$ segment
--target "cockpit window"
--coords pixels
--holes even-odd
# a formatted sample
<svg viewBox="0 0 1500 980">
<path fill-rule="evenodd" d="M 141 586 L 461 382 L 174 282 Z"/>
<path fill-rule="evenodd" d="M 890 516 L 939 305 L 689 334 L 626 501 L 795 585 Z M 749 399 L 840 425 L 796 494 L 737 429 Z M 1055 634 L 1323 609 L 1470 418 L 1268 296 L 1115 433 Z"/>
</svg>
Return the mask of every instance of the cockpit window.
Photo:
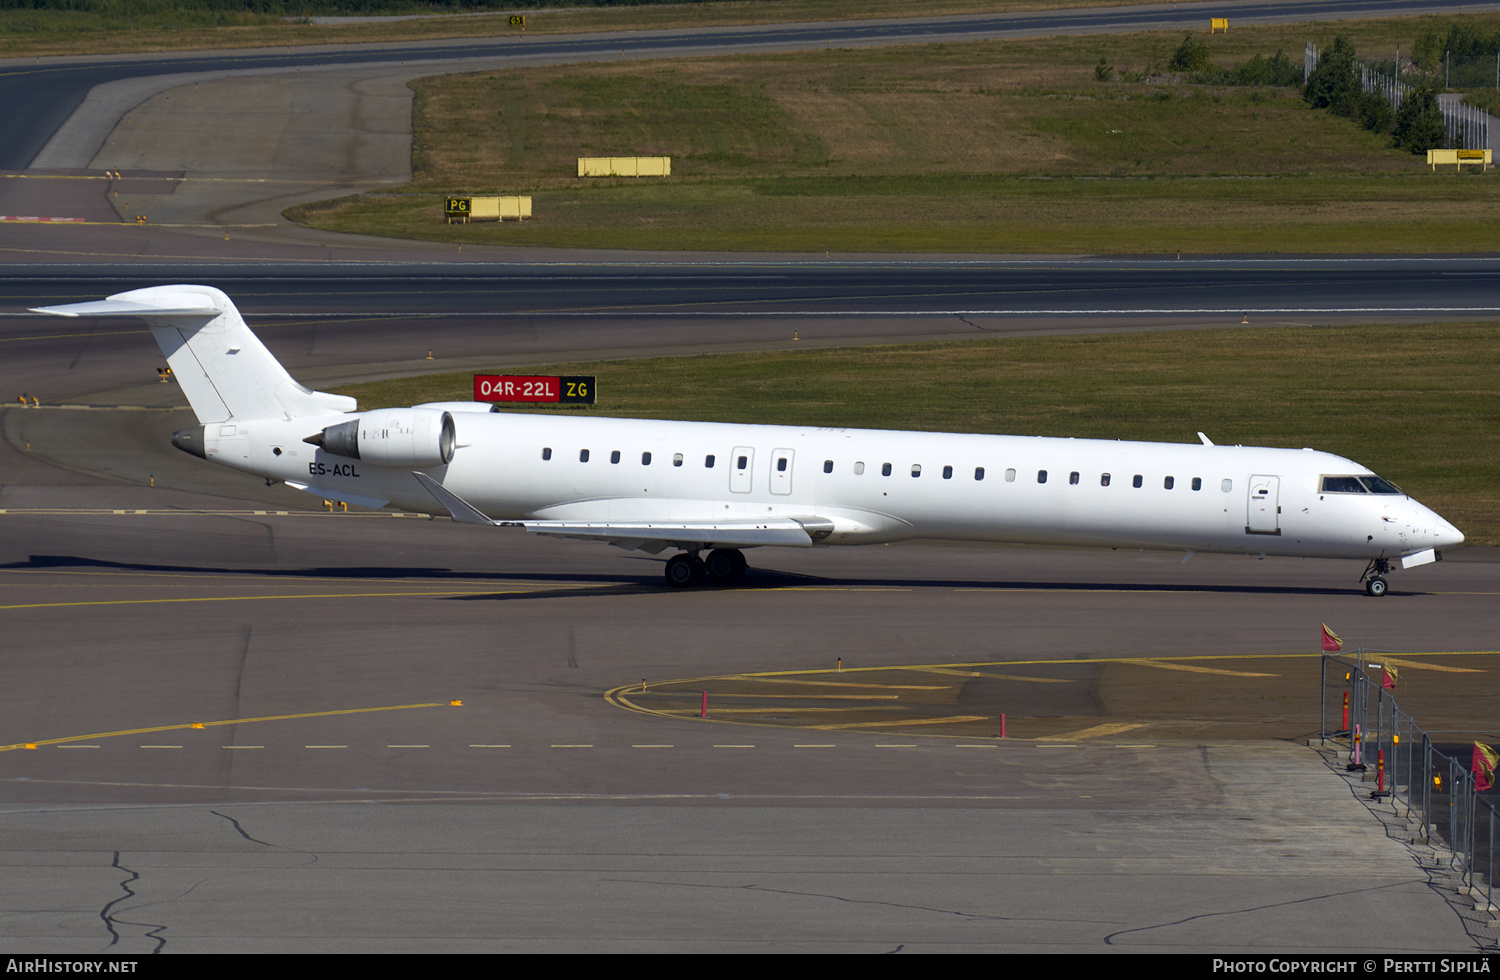
<svg viewBox="0 0 1500 980">
<path fill-rule="evenodd" d="M 1371 493 L 1380 494 L 1401 494 L 1402 492 L 1397 486 L 1377 476 L 1370 475 L 1360 477 L 1360 481 L 1368 488 Z"/>
<path fill-rule="evenodd" d="M 1325 493 L 1364 493 L 1368 492 L 1359 479 L 1353 476 L 1324 476 L 1322 480 L 1320 492 Z"/>
</svg>

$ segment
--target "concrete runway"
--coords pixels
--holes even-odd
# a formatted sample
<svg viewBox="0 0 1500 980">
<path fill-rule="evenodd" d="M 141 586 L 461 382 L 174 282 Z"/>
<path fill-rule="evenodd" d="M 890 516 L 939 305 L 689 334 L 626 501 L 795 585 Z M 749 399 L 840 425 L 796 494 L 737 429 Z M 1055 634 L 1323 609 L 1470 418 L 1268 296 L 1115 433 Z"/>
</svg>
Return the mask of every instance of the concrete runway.
<svg viewBox="0 0 1500 980">
<path fill-rule="evenodd" d="M 1318 729 L 1316 628 L 1328 621 L 1353 645 L 1422 652 L 1491 650 L 1500 565 L 1482 549 L 1394 577 L 1388 598 L 1363 597 L 1354 563 L 1174 555 L 918 544 L 864 549 L 755 553 L 743 588 L 676 593 L 660 585 L 660 562 L 606 548 L 387 514 L 320 514 L 317 501 L 176 453 L 164 437 L 183 422 L 174 388 L 150 383 L 158 356 L 137 329 L 16 319 L 4 324 L 0 393 L 31 390 L 84 407 L 0 408 L 0 951 L 10 952 L 852 951 L 1462 952 L 1495 945 L 1436 858 L 1302 741 Z M 267 326 L 307 382 L 410 369 L 413 321 L 386 321 L 357 344 L 318 344 L 318 337 L 360 337 L 360 321 L 289 320 Z M 1431 728 L 1483 729 L 1496 713 L 1493 656 L 1411 656 L 1401 703 Z M 120 226 L 2 229 L 8 257 L 173 262 L 208 258 L 203 238 Z M 342 241 L 333 246 L 234 241 L 222 260 L 352 254 L 379 261 L 422 262 L 431 247 Z M 607 347 L 621 352 L 689 346 L 694 324 L 628 316 L 608 321 Z M 596 326 L 541 319 L 517 331 L 528 351 L 603 349 Z M 459 319 L 437 328 L 451 365 L 494 355 L 499 339 Z M 935 321 L 845 332 L 849 340 L 936 334 Z M 64 182 L 8 180 L 0 193 L 50 193 Z M 1093 316 L 1076 329 L 1120 326 Z"/>
</svg>

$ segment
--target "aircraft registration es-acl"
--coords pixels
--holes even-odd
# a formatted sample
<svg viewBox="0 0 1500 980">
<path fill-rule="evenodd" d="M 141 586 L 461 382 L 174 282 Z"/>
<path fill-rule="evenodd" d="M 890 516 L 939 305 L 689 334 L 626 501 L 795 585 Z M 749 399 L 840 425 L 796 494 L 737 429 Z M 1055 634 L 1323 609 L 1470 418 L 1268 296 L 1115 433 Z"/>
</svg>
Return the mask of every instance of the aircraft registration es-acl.
<svg viewBox="0 0 1500 980">
<path fill-rule="evenodd" d="M 1316 450 L 1217 446 L 1199 432 L 1200 444 L 1187 444 L 601 418 L 492 412 L 485 402 L 440 403 L 358 412 L 354 398 L 307 389 L 295 381 L 251 331 L 227 294 L 207 286 L 169 285 L 128 291 L 101 301 L 36 309 L 63 316 L 130 316 L 146 320 L 201 424 L 173 434 L 173 445 L 196 456 L 351 505 L 450 515 L 455 521 L 520 528 L 542 535 L 596 540 L 653 554 L 675 548 L 664 575 L 674 587 L 734 582 L 747 568 L 742 549 L 879 543 L 919 538 L 1353 559 L 1367 562 L 1361 581 L 1369 595 L 1384 596 L 1393 562 L 1409 568 L 1436 560 L 1464 536 L 1443 518 L 1356 462 Z"/>
</svg>

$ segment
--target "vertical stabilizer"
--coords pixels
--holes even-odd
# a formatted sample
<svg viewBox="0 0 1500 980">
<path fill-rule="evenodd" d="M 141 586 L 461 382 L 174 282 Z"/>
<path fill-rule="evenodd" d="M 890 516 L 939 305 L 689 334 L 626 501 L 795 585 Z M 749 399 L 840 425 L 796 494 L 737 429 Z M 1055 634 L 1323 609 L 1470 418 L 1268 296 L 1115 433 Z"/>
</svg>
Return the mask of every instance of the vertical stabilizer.
<svg viewBox="0 0 1500 980">
<path fill-rule="evenodd" d="M 250 330 L 230 298 L 217 288 L 195 285 L 173 285 L 144 288 L 110 296 L 105 301 L 41 308 L 35 311 L 66 316 L 135 316 L 146 321 L 201 423 L 302 416 L 354 411 L 357 406 L 354 398 L 309 390 L 296 382 Z"/>
</svg>

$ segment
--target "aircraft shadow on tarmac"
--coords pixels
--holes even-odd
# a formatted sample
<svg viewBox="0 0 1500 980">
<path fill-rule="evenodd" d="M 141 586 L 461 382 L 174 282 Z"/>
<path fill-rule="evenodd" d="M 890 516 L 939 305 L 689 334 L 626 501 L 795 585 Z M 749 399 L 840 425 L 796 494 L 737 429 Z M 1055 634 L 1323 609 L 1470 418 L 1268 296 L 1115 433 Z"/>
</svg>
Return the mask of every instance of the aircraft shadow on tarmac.
<svg viewBox="0 0 1500 980">
<path fill-rule="evenodd" d="M 646 559 L 650 572 L 630 574 L 468 571 L 431 567 L 393 566 L 331 566 L 296 568 L 249 567 L 123 562 L 64 555 L 31 555 L 27 560 L 0 564 L 0 571 L 86 568 L 123 571 L 298 578 L 406 579 L 555 584 L 557 588 L 447 596 L 452 601 L 507 600 L 682 592 L 663 583 L 658 560 Z M 1343 587 L 1201 583 L 1197 584 L 1039 581 L 976 579 L 923 579 L 888 577 L 834 577 L 752 568 L 734 586 L 707 586 L 687 592 L 794 589 L 939 590 L 1136 593 L 1176 592 L 1213 594 L 1339 596 L 1352 594 L 1358 590 Z M 1390 596 L 1422 594 L 1391 591 Z"/>
</svg>

